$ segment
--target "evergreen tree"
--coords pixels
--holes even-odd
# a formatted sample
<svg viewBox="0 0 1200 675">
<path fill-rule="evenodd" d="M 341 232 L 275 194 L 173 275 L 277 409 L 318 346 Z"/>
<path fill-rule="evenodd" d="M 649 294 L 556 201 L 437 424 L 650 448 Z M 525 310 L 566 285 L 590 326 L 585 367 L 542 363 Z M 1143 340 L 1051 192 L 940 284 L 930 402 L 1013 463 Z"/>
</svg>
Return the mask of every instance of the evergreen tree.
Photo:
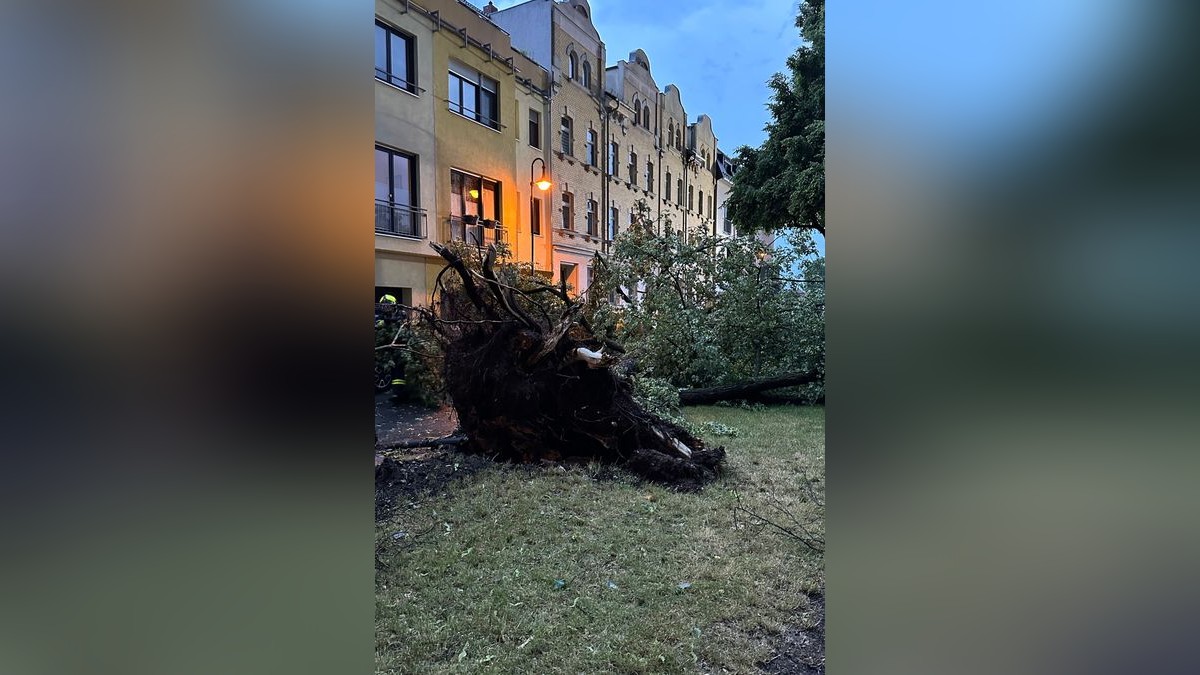
<svg viewBox="0 0 1200 675">
<path fill-rule="evenodd" d="M 794 228 L 817 231 L 824 235 L 825 186 L 824 175 L 825 133 L 824 115 L 825 90 L 824 0 L 803 0 L 796 22 L 804 42 L 786 62 L 791 75 L 775 74 L 768 83 L 772 91 L 772 100 L 767 104 L 773 118 L 766 126 L 768 137 L 758 149 L 742 145 L 737 154 L 738 172 L 727 204 L 729 214 L 740 232 L 748 232 Z"/>
</svg>

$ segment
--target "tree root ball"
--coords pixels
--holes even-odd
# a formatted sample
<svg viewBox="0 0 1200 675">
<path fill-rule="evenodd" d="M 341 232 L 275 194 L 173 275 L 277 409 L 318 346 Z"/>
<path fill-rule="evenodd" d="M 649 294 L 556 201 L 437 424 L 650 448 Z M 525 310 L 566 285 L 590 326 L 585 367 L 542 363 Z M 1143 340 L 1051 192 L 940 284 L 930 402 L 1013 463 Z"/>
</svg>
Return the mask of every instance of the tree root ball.
<svg viewBox="0 0 1200 675">
<path fill-rule="evenodd" d="M 692 491 L 719 474 L 725 455 L 724 447 L 710 449 L 688 431 L 645 410 L 634 397 L 631 382 L 618 373 L 616 351 L 591 331 L 578 301 L 569 297 L 565 288 L 549 285 L 531 276 L 521 279 L 512 274 L 497 275 L 494 249 L 490 249 L 478 271 L 471 269 L 458 252 L 433 244 L 457 275 L 456 283 L 436 284 L 441 299 L 423 315 L 438 336 L 444 352 L 443 372 L 446 389 L 467 439 L 462 449 L 504 461 L 525 462 L 572 459 L 595 460 L 622 465 L 647 479 Z"/>
</svg>

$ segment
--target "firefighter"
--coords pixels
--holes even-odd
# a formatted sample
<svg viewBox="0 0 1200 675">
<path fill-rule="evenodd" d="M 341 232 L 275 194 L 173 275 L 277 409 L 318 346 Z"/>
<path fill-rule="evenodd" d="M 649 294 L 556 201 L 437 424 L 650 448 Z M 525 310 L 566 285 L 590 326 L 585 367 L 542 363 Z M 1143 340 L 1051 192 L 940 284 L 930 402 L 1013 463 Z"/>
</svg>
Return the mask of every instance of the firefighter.
<svg viewBox="0 0 1200 675">
<path fill-rule="evenodd" d="M 397 303 L 396 297 L 390 293 L 386 293 L 380 297 L 377 303 L 376 316 L 376 327 L 379 328 L 383 327 L 385 323 L 385 318 L 390 319 L 391 317 L 384 314 L 389 314 L 394 310 Z M 381 310 L 379 306 L 383 306 L 388 312 Z"/>
<path fill-rule="evenodd" d="M 396 319 L 397 301 L 396 296 L 386 293 L 379 298 L 378 304 L 381 308 L 377 315 L 376 328 L 384 327 L 386 320 L 392 320 Z M 406 383 L 403 355 L 394 360 L 390 384 L 396 394 Z"/>
</svg>

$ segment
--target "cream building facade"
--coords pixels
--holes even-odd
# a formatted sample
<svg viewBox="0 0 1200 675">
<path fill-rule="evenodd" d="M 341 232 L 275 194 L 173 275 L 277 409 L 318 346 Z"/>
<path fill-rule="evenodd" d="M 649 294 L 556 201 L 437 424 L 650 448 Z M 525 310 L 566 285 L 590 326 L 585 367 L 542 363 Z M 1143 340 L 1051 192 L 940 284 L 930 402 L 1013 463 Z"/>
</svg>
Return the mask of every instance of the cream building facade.
<svg viewBox="0 0 1200 675">
<path fill-rule="evenodd" d="M 651 71 L 649 56 L 640 48 L 606 69 L 606 47 L 594 25 L 588 0 L 529 0 L 503 10 L 456 0 L 376 0 L 376 294 L 392 293 L 405 304 L 427 304 L 442 261 L 428 245 L 462 239 L 482 246 L 503 241 L 513 260 L 583 293 L 590 285 L 595 255 L 605 254 L 616 235 L 634 225 L 639 202 L 648 207 L 649 224 L 723 234 L 724 208 L 733 168 L 719 151 L 712 120 L 703 114 L 690 123 L 679 88 L 671 84 L 660 90 Z M 533 184 L 544 172 L 553 185 L 545 192 Z"/>
<path fill-rule="evenodd" d="M 490 13 L 489 18 L 511 33 L 515 45 L 549 73 L 551 94 L 550 122 L 553 132 L 550 168 L 554 184 L 551 193 L 554 280 L 564 279 L 578 293 L 590 285 L 593 257 L 605 250 L 604 216 L 607 185 L 604 177 L 609 170 L 608 118 L 604 111 L 604 45 L 591 20 L 591 7 L 585 0 L 529 0 L 510 8 Z"/>
<path fill-rule="evenodd" d="M 649 218 L 652 223 L 657 214 L 656 191 L 661 183 L 660 170 L 658 127 L 659 93 L 651 72 L 649 60 L 644 51 L 638 49 L 606 70 L 606 92 L 617 105 L 610 127 L 613 140 L 619 144 L 623 162 L 615 179 L 610 181 L 608 220 L 608 232 L 611 238 L 635 224 L 639 202 L 649 209 Z"/>
</svg>

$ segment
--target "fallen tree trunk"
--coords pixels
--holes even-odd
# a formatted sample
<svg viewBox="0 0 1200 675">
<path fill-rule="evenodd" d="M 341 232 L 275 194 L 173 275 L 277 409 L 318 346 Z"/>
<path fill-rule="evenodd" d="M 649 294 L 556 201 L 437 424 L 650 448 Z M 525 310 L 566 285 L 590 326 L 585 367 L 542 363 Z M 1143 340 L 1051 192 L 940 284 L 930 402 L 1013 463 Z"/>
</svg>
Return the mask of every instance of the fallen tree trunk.
<svg viewBox="0 0 1200 675">
<path fill-rule="evenodd" d="M 582 312 L 583 305 L 569 296 L 564 285 L 554 286 L 530 276 L 519 278 L 511 268 L 501 270 L 504 280 L 497 274 L 494 247 L 474 270 L 463 258 L 469 251 L 430 244 L 448 263 L 435 284 L 434 310 L 421 313 L 440 341 L 444 352 L 443 373 L 447 393 L 456 411 L 461 431 L 466 437 L 462 449 L 507 461 L 528 462 L 565 459 L 596 460 L 623 465 L 650 479 L 687 489 L 697 488 L 718 473 L 725 454 L 723 446 L 711 449 L 686 430 L 643 409 L 633 396 L 632 383 L 613 369 L 619 362 L 618 350 L 594 334 Z M 446 270 L 456 273 L 443 284 Z"/>
<path fill-rule="evenodd" d="M 822 381 L 823 376 L 816 373 L 789 373 L 789 374 L 712 387 L 679 390 L 680 404 L 686 406 L 711 404 L 719 401 L 746 398 L 770 390 Z"/>
<path fill-rule="evenodd" d="M 384 443 L 376 443 L 376 450 L 408 449 L 443 446 L 463 444 L 467 439 L 465 435 L 458 434 L 438 438 L 428 439 L 407 440 Z"/>
</svg>

